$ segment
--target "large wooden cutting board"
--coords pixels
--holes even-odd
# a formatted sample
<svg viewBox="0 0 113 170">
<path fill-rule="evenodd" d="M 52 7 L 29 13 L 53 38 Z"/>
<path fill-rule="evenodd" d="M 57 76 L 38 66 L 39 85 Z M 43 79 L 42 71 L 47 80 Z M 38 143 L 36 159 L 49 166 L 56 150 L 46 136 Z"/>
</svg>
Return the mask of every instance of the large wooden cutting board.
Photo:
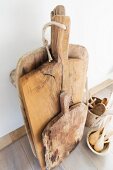
<svg viewBox="0 0 113 170">
<path fill-rule="evenodd" d="M 46 63 L 36 71 L 30 73 L 20 79 L 20 84 L 21 94 L 23 99 L 23 103 L 24 103 L 27 116 L 31 131 L 32 138 L 34 143 L 38 159 L 43 170 L 45 165 L 44 161 L 44 157 L 42 141 L 41 136 L 42 131 L 48 122 L 59 110 L 59 96 L 61 88 L 61 68 L 60 64 L 56 64 L 55 62 L 50 64 Z M 48 71 L 49 69 L 50 73 Z"/>
<path fill-rule="evenodd" d="M 45 169 L 44 155 L 44 151 L 41 137 L 42 131 L 47 123 L 52 117 L 60 111 L 59 102 L 60 91 L 62 90 L 62 84 L 63 74 L 63 70 L 61 58 L 65 57 L 64 54 L 68 55 L 69 37 L 69 32 L 70 18 L 66 16 L 56 16 L 58 15 L 54 16 L 54 21 L 57 21 L 66 25 L 67 30 L 56 29 L 57 35 L 58 35 L 57 40 L 57 44 L 59 47 L 57 51 L 58 60 L 56 61 L 53 60 L 51 63 L 47 62 L 41 66 L 36 70 L 33 71 L 28 74 L 27 74 L 20 78 L 20 87 L 21 93 L 25 107 L 26 112 L 31 130 L 31 132 L 36 151 L 37 155 L 38 158 L 42 169 Z"/>
<path fill-rule="evenodd" d="M 56 114 L 60 112 L 60 104 L 59 95 L 62 88 L 65 88 L 65 84 L 62 85 L 62 79 L 65 77 L 62 77 L 62 67 L 61 63 L 56 60 L 51 63 L 46 63 L 41 66 L 36 70 L 32 71 L 29 73 L 20 78 L 19 85 L 20 93 L 25 110 L 26 116 L 28 120 L 33 141 L 39 162 L 41 166 L 42 170 L 45 170 L 45 166 L 43 148 L 41 136 L 41 134 L 47 122 Z M 68 89 L 73 98 L 73 102 L 76 103 L 81 101 L 83 96 L 83 90 L 85 86 L 87 67 L 87 52 L 85 48 L 81 46 L 73 45 L 69 45 L 68 59 L 69 73 L 69 89 Z M 58 47 L 56 45 L 51 48 L 56 49 L 58 49 L 57 54 L 61 53 L 62 55 L 62 49 L 66 48 L 68 52 L 68 48 L 67 43 L 62 43 L 65 36 L 68 38 L 66 38 L 68 42 L 68 39 L 69 33 L 66 34 L 66 30 L 62 35 L 62 31 L 56 28 L 55 27 L 56 34 L 60 36 L 56 37 L 55 41 L 57 40 L 59 45 L 60 43 L 60 48 L 56 48 Z M 66 20 L 62 20 L 63 16 L 53 16 L 53 19 L 58 21 L 58 18 L 60 18 L 60 23 L 64 22 L 66 24 Z M 54 37 L 55 35 L 53 32 L 52 36 Z M 59 12 L 57 9 L 55 13 Z M 61 13 L 62 15 L 63 13 L 63 9 Z M 44 58 L 43 54 L 41 58 Z M 64 47 L 61 46 L 63 45 Z"/>
</svg>

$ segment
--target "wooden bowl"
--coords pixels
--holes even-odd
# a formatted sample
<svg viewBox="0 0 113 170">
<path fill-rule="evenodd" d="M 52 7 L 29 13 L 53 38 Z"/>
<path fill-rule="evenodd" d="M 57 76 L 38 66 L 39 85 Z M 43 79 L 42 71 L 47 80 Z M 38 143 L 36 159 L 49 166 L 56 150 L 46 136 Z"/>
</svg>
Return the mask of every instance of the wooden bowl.
<svg viewBox="0 0 113 170">
<path fill-rule="evenodd" d="M 93 147 L 89 142 L 89 137 L 91 134 L 92 133 L 96 131 L 98 129 L 94 129 L 90 130 L 87 134 L 87 139 L 86 137 L 87 144 L 90 150 L 95 154 L 100 156 L 104 156 L 108 154 L 110 150 L 110 145 L 111 147 L 110 143 L 106 143 L 104 146 L 104 149 L 100 152 L 95 151 Z"/>
</svg>

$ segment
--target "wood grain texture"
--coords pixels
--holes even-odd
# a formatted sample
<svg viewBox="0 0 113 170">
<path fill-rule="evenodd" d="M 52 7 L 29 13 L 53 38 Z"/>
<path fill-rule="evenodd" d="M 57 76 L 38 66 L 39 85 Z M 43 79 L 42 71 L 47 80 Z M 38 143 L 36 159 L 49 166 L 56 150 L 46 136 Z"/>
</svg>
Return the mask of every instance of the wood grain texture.
<svg viewBox="0 0 113 170">
<path fill-rule="evenodd" d="M 69 27 L 70 21 L 69 17 L 59 16 L 55 16 L 55 20 L 65 24 L 67 28 L 65 31 L 57 28 L 56 32 L 58 36 L 56 39 L 54 36 L 54 41 L 56 42 L 55 47 L 53 47 L 57 49 L 58 61 L 54 61 L 50 63 L 46 63 L 41 66 L 37 71 L 34 71 L 20 78 L 20 85 L 21 93 L 25 107 L 26 112 L 31 130 L 32 137 L 36 150 L 37 156 L 41 165 L 42 169 L 45 169 L 45 165 L 44 158 L 43 148 L 41 136 L 42 131 L 49 120 L 56 114 L 60 111 L 59 102 L 59 97 L 60 91 L 64 89 L 64 84 L 66 88 L 66 86 L 68 81 L 67 80 L 66 77 L 68 73 L 68 66 L 65 64 L 69 61 L 68 60 L 67 54 L 68 56 Z M 62 82 L 65 82 L 63 85 L 63 88 L 62 86 Z M 65 62 L 64 58 L 65 59 L 66 57 L 67 61 Z M 62 81 L 62 76 L 64 80 Z"/>
<path fill-rule="evenodd" d="M 70 85 L 70 93 L 72 93 L 72 83 L 74 84 L 75 92 L 75 93 L 72 97 L 75 103 L 79 101 L 81 101 L 83 93 L 84 92 L 78 90 L 81 89 L 85 86 L 84 81 L 87 68 L 87 62 L 88 58 L 87 51 L 84 47 L 78 45 L 74 45 L 70 44 L 69 47 L 68 58 L 69 56 L 69 69 L 71 70 L 70 73 L 70 81 L 69 79 Z M 39 48 L 41 49 L 36 50 L 31 53 L 27 54 L 21 59 L 20 60 L 18 64 L 18 68 L 15 73 L 17 78 L 16 79 L 30 72 L 34 69 L 38 68 L 39 66 L 40 65 L 46 61 L 47 61 L 47 53 L 45 49 L 43 48 Z M 27 132 L 31 146 L 33 150 L 33 152 L 35 152 L 33 140 L 31 135 L 31 131 L 28 120 L 27 115 L 26 115 L 23 103 L 21 103 L 21 107 L 23 115 L 25 122 L 25 124 Z M 80 65 L 81 64 L 85 65 L 83 64 L 86 63 L 86 67 L 84 67 L 82 66 L 84 74 L 82 74 L 82 70 L 81 69 L 78 70 L 77 68 L 79 67 L 80 69 Z M 72 68 L 72 64 L 70 64 L 74 62 L 75 63 L 75 67 L 73 66 Z M 17 85 L 17 84 L 14 79 L 13 83 Z M 73 70 L 75 70 L 74 73 L 75 74 L 72 74 Z M 95 88 L 97 89 L 98 88 L 96 86 L 94 89 L 95 92 Z M 108 80 L 106 83 L 109 84 Z M 103 86 L 104 87 L 102 84 L 101 90 Z M 19 92 L 20 94 L 20 90 L 19 88 Z M 79 86 L 77 85 L 78 83 L 79 85 Z M 80 63 L 79 65 L 79 61 Z M 76 78 L 77 76 L 77 80 Z M 20 95 L 21 97 L 21 94 Z"/>
<path fill-rule="evenodd" d="M 77 94 L 73 97 L 73 101 L 76 102 L 81 101 L 82 99 L 83 92 L 82 90 L 79 94 L 79 89 L 80 87 L 81 85 L 83 89 L 83 86 L 85 86 L 85 81 L 84 81 L 87 69 L 87 65 L 86 66 L 83 60 L 84 58 L 87 64 L 87 58 L 88 57 L 84 55 L 85 54 L 85 50 L 82 46 L 81 49 L 78 45 L 77 47 L 73 45 L 72 45 L 70 50 L 69 51 L 73 50 L 74 51 L 74 47 L 76 48 L 76 54 L 75 51 L 74 54 L 71 52 L 70 52 L 70 56 L 72 59 L 72 61 L 74 57 L 77 58 L 75 62 L 71 62 L 71 60 L 69 60 L 69 63 L 72 63 L 69 68 L 71 71 L 69 72 L 72 73 L 70 76 L 70 88 L 71 94 L 75 94 L 76 93 Z M 35 123 L 33 122 L 31 123 L 29 122 L 30 127 L 32 135 L 32 139 L 34 139 L 33 130 L 35 132 L 35 136 L 36 140 L 33 140 L 33 142 L 37 151 L 40 152 L 44 150 L 42 150 L 40 151 L 37 147 L 37 128 L 39 128 L 39 126 L 37 124 L 38 120 L 39 122 L 39 117 L 37 117 L 37 113 L 40 113 L 41 115 L 41 119 L 45 119 L 45 112 L 48 111 L 49 107 L 48 106 L 48 105 L 43 104 L 47 107 L 44 108 L 48 108 L 44 113 L 38 107 L 39 111 L 38 109 L 35 113 L 36 117 L 35 118 L 33 117 L 34 121 L 35 119 Z M 42 93 L 43 98 L 38 97 L 40 98 L 37 99 L 35 95 L 34 102 L 35 100 L 36 104 L 31 106 L 36 109 L 38 101 L 42 101 L 42 103 L 47 103 L 47 99 L 45 93 L 44 94 Z M 82 61 L 83 66 L 83 70 L 80 69 L 79 71 L 75 69 L 78 67 L 72 67 L 72 64 L 76 62 L 78 66 L 82 66 L 78 64 L 78 61 L 80 59 L 81 63 Z M 54 114 L 59 112 L 58 105 L 59 104 L 55 104 L 59 102 L 60 101 L 55 102 L 54 100 L 55 107 L 57 107 L 57 109 L 53 111 L 53 109 L 52 109 L 52 113 L 48 120 L 50 120 Z M 54 88 L 50 90 L 54 93 L 53 91 L 55 91 L 54 84 L 54 79 L 51 75 L 50 78 L 50 85 L 51 89 L 52 87 Z M 32 97 L 28 97 L 26 94 L 26 99 L 31 103 L 29 104 L 33 103 L 30 101 L 33 99 L 33 95 Z M 35 85 L 41 86 L 39 85 L 40 79 L 37 81 L 33 81 L 37 84 Z M 76 89 L 75 93 L 73 92 L 72 84 L 74 84 L 73 88 L 74 87 L 76 87 Z M 36 88 L 34 87 L 36 86 L 32 87 L 32 83 L 29 88 L 28 86 L 28 90 L 31 89 Z M 61 87 L 57 84 L 56 83 L 57 88 L 59 88 L 58 92 L 59 91 L 61 90 Z M 76 78 L 76 82 L 75 80 L 75 76 L 74 75 L 78 75 L 77 80 Z M 57 66 L 56 71 L 59 69 L 59 72 L 61 68 L 60 67 L 58 68 Z M 49 103 L 52 107 L 51 108 L 53 108 L 53 105 L 52 103 L 52 106 L 50 100 Z M 49 71 L 46 76 L 45 74 L 45 77 L 48 77 L 49 75 Z M 61 75 L 58 79 L 60 83 L 60 81 Z M 81 53 L 80 52 L 82 49 L 84 53 Z M 75 70 L 75 74 L 73 74 L 73 72 L 73 70 Z M 84 75 L 82 73 L 85 69 Z M 79 83 L 80 85 L 79 87 L 77 84 Z M 47 90 L 47 87 L 45 87 L 45 90 Z M 34 89 L 34 95 L 36 91 Z M 28 120 L 30 121 L 30 119 L 28 116 Z M 45 124 L 42 127 L 43 129 Z M 28 79 L 27 77 L 27 81 L 28 83 Z M 26 91 L 26 87 L 24 87 L 25 89 Z M 34 130 L 33 129 L 33 125 L 34 126 Z M 78 60 L 78 55 L 79 57 L 79 59 Z M 41 134 L 42 133 L 38 134 L 41 135 Z M 82 55 L 81 55 L 79 54 L 83 54 Z M 47 123 L 46 121 L 44 122 Z M 39 139 L 40 141 L 40 136 Z M 42 70 L 41 72 L 43 72 Z M 53 102 L 53 100 L 51 101 Z M 28 112 L 27 110 L 26 112 Z M 44 114 L 44 118 L 43 116 Z M 82 74 L 82 77 L 81 75 Z M 84 80 L 83 78 L 84 77 Z"/>
<path fill-rule="evenodd" d="M 69 61 L 68 59 L 69 63 L 69 92 L 72 96 L 73 103 L 77 103 L 82 101 L 83 100 L 84 92 L 86 81 L 87 72 L 88 64 L 88 54 L 86 48 L 82 47 L 84 46 L 74 45 L 70 45 L 69 48 L 69 55 L 68 53 Z"/>
<path fill-rule="evenodd" d="M 63 92 L 62 94 L 61 92 L 60 98 L 61 110 L 62 112 L 58 114 L 55 118 L 50 121 L 44 130 L 42 136 L 43 134 L 43 141 L 45 148 L 45 154 L 46 168 L 49 170 L 57 166 L 63 161 L 65 157 L 67 157 L 70 153 L 77 145 L 81 139 L 83 134 L 84 127 L 87 114 L 87 107 L 85 104 L 81 103 L 79 103 L 70 107 L 69 108 L 71 101 L 71 96 L 67 94 L 69 93 Z"/>
<path fill-rule="evenodd" d="M 70 18 L 67 16 L 61 16 L 57 15 L 52 17 L 52 20 L 63 24 L 66 26 L 66 30 L 61 29 L 55 26 L 52 26 L 52 33 L 51 46 L 52 56 L 53 56 L 55 61 L 60 62 L 61 62 L 62 66 L 62 91 L 68 91 L 69 89 L 69 79 L 66 77 L 69 77 L 68 62 L 68 56 L 69 44 L 69 40 L 70 24 Z"/>
<path fill-rule="evenodd" d="M 45 64 L 32 74 L 32 72 L 28 74 L 20 79 L 21 89 L 22 90 L 21 93 L 23 97 L 23 103 L 24 101 L 27 116 L 31 130 L 32 138 L 36 149 L 37 155 L 41 165 L 42 165 L 42 170 L 44 167 L 44 158 L 42 141 L 41 137 L 41 133 L 47 122 L 56 114 L 59 109 L 59 95 L 61 88 L 61 69 L 60 64 L 57 64 L 53 62 L 49 64 L 47 63 Z M 54 70 L 53 68 L 54 65 Z"/>
<path fill-rule="evenodd" d="M 32 170 L 32 169 L 29 163 L 27 158 L 26 157 L 25 153 L 20 144 L 19 142 L 20 141 L 16 142 L 9 146 L 4 149 L 5 150 L 0 151 L 0 170 Z"/>
<path fill-rule="evenodd" d="M 52 12 L 51 10 L 51 21 L 54 21 L 54 16 L 59 15 L 60 15 L 64 16 L 65 14 L 65 9 L 63 5 L 60 5 L 56 6 L 53 10 Z M 53 55 L 54 61 L 55 59 L 55 58 L 56 57 L 56 60 L 59 58 L 56 56 L 55 56 L 54 55 L 55 46 L 54 45 L 54 38 L 53 40 L 55 33 L 54 34 L 55 26 L 52 25 L 51 28 L 51 54 Z"/>
<path fill-rule="evenodd" d="M 68 60 L 69 41 L 70 25 L 70 18 L 67 16 L 65 16 L 65 10 L 64 6 L 60 5 L 58 5 L 53 11 L 52 13 L 51 20 L 56 22 L 64 24 L 66 26 L 66 30 L 60 29 L 57 27 L 53 25 L 51 28 L 51 52 L 53 57 L 55 61 L 63 63 L 62 64 L 62 91 L 68 91 L 69 89 L 69 81 L 68 76 L 69 78 Z"/>
<path fill-rule="evenodd" d="M 52 21 L 52 17 L 56 15 L 65 15 L 65 9 L 63 5 L 57 5 L 53 10 L 51 13 L 51 19 Z"/>
<path fill-rule="evenodd" d="M 64 90 L 69 90 L 70 93 L 73 94 L 73 99 L 74 103 L 82 100 L 83 92 L 85 84 L 86 73 L 87 67 L 87 63 L 85 66 L 83 63 L 83 68 L 85 68 L 85 72 L 84 73 L 84 69 L 79 69 L 79 71 L 76 70 L 74 64 L 76 62 L 68 62 L 62 56 L 66 56 L 68 60 L 67 50 L 68 52 L 68 43 L 66 43 L 68 40 L 69 36 L 67 32 L 60 29 L 60 30 L 55 27 L 56 35 L 58 36 L 54 36 L 54 42 L 56 42 L 56 39 L 58 43 L 54 44 L 53 42 L 53 46 L 58 50 L 58 56 L 61 60 L 62 57 L 62 66 L 63 64 L 62 71 L 59 67 L 56 70 L 59 68 L 59 73 L 60 71 L 62 72 L 60 77 L 58 86 L 55 84 L 56 82 L 51 85 L 51 83 L 44 87 L 44 88 L 47 93 L 44 97 L 44 93 L 41 92 L 43 96 L 43 98 L 45 97 L 45 100 L 48 93 L 48 91 L 47 91 L 48 87 L 53 86 L 53 90 L 55 91 L 56 85 L 58 90 L 57 92 L 52 92 L 55 94 L 54 97 L 55 99 L 55 95 L 58 97 L 58 91 Z M 36 112 L 34 111 L 34 114 L 35 116 L 32 116 L 35 123 L 29 119 L 31 119 L 31 118 L 28 113 L 29 113 L 28 105 L 27 106 L 25 102 L 29 99 L 28 104 L 32 97 L 32 104 L 33 100 L 33 96 L 31 97 L 27 97 L 26 101 L 25 99 L 25 95 L 22 88 L 21 90 L 21 86 L 17 85 L 19 84 L 19 78 L 29 72 L 36 68 L 37 68 L 47 60 L 47 55 L 44 49 L 42 51 L 40 50 L 36 53 L 32 53 L 23 57 L 17 66 L 16 75 L 16 84 L 18 88 L 19 92 L 19 96 L 21 100 L 21 107 L 23 114 L 27 131 L 30 140 L 34 153 L 37 151 L 37 153 L 41 153 L 44 151 L 42 149 L 40 150 L 38 149 L 36 144 L 38 139 L 35 140 L 35 136 L 36 137 L 38 132 L 35 129 L 37 128 L 33 128 L 33 125 L 37 127 L 40 131 L 39 136 L 41 133 L 41 128 L 39 128 L 39 122 L 37 126 L 37 121 L 41 120 L 37 118 L 36 119 Z M 31 83 L 29 87 L 27 83 L 28 93 L 29 95 L 31 91 L 32 88 L 34 97 L 35 104 L 33 105 L 31 104 L 34 110 L 35 110 L 37 103 L 43 108 L 42 104 L 44 100 L 41 98 L 37 100 L 35 93 L 35 89 L 42 88 L 40 87 L 44 85 L 45 81 L 45 76 L 46 77 L 50 77 L 49 78 L 48 82 L 54 82 L 54 77 L 55 76 L 51 74 L 51 69 L 46 74 L 45 72 L 37 75 L 44 80 L 42 83 L 39 79 L 40 85 L 38 83 L 38 87 L 36 88 L 36 82 L 34 80 L 34 85 L 32 84 Z M 51 17 L 55 20 L 63 23 L 63 19 L 62 21 L 64 10 L 62 6 L 62 10 L 61 14 L 58 8 L 53 11 L 55 11 L 55 15 L 59 13 L 62 15 Z M 49 103 L 52 107 L 51 108 L 51 113 L 49 115 L 49 121 L 52 116 L 53 115 L 58 112 L 60 108 L 56 107 L 58 106 L 55 101 L 56 106 L 54 107 L 58 108 L 56 109 L 54 114 L 52 114 L 54 109 L 53 108 L 52 109 L 53 105 L 52 106 L 50 101 Z M 41 113 L 43 114 L 42 110 L 39 109 L 37 113 L 40 113 L 41 119 L 43 121 L 42 119 L 45 119 L 44 114 L 42 117 Z M 77 94 L 79 94 L 79 86 L 77 86 L 78 82 L 82 85 L 80 95 Z M 79 82 L 77 80 L 75 84 L 73 84 L 73 81 L 75 81 L 75 77 L 72 75 L 77 75 L 76 81 L 77 79 L 82 80 Z M 84 55 L 84 48 L 81 54 L 80 51 L 80 47 L 78 52 L 80 56 Z M 65 17 L 64 23 L 68 21 L 69 23 L 69 17 Z M 67 80 L 67 74 L 70 74 L 70 77 L 71 80 Z M 66 29 L 69 33 L 69 27 L 67 24 L 67 29 Z M 75 55 L 71 53 L 71 57 L 74 58 Z M 61 82 L 61 76 L 63 80 L 63 85 Z M 69 64 L 70 73 L 69 72 L 67 65 L 68 66 Z M 40 163 L 44 165 L 44 163 L 43 159 L 41 159 L 43 163 Z M 73 47 L 73 53 L 76 53 L 74 49 Z M 44 127 L 44 123 L 41 127 L 43 128 Z M 25 83 L 23 83 L 24 85 L 24 90 L 25 88 Z M 58 99 L 55 100 L 58 100 L 57 104 L 58 103 L 60 103 Z M 49 106 L 47 105 L 43 104 L 47 107 Z M 41 136 L 39 140 L 41 141 Z M 58 75 L 56 74 L 55 74 L 56 77 Z M 66 49 L 65 51 L 62 49 Z M 22 101 L 22 97 L 24 98 Z M 43 111 L 46 112 L 47 115 L 47 111 Z M 34 132 L 35 130 L 35 134 L 34 136 Z M 40 147 L 42 148 L 42 144 Z M 39 161 L 40 159 L 38 155 Z M 59 61 L 58 64 L 60 65 Z M 36 76 L 35 77 L 38 79 Z M 28 76 L 27 79 L 28 81 Z M 76 93 L 76 98 L 75 96 Z M 30 107 L 29 108 L 32 110 Z"/>
<path fill-rule="evenodd" d="M 7 135 L 6 135 L 0 138 L 0 150 L 4 148 L 12 143 L 12 140 L 9 134 Z"/>
<path fill-rule="evenodd" d="M 98 85 L 94 87 L 93 87 L 92 91 L 92 95 L 93 95 L 97 96 L 101 98 L 105 97 L 109 98 L 109 97 L 113 90 L 113 85 L 112 87 L 113 81 L 113 80 L 109 80 L 109 79 L 103 82 L 98 86 Z M 0 138 L 0 150 L 3 149 L 9 145 L 13 142 L 11 138 L 10 133 L 8 134 Z M 23 134 L 26 134 L 25 126 L 23 126 L 17 129 L 13 132 L 11 132 L 11 133 L 18 134 L 19 134 L 19 138 L 23 136 Z M 18 135 L 17 135 L 14 137 L 16 142 L 17 139 L 18 141 Z M 98 94 L 95 94 L 95 90 L 97 93 Z M 97 90 L 102 89 L 99 91 Z M 104 91 L 103 89 L 104 87 Z M 110 84 L 112 85 L 109 85 Z"/>
<path fill-rule="evenodd" d="M 23 149 L 25 154 L 24 154 L 27 158 L 32 169 L 32 170 L 36 170 L 40 169 L 39 161 L 38 160 L 33 154 L 28 140 L 27 136 L 24 137 L 19 140 L 19 141 L 21 145 L 22 149 Z"/>
<path fill-rule="evenodd" d="M 99 92 L 99 91 L 102 92 L 100 91 L 107 87 L 113 84 L 113 79 L 108 79 L 103 82 L 94 87 L 92 87 L 89 91 L 91 96 Z"/>
<path fill-rule="evenodd" d="M 11 144 L 15 141 L 17 140 L 26 134 L 25 126 L 23 126 L 19 128 L 14 131 L 13 131 L 10 133 L 0 138 L 0 150 L 7 146 Z"/>
<path fill-rule="evenodd" d="M 26 131 L 24 126 L 21 127 L 14 131 L 9 134 L 12 140 L 12 142 L 13 142 L 17 140 L 26 134 Z"/>
</svg>

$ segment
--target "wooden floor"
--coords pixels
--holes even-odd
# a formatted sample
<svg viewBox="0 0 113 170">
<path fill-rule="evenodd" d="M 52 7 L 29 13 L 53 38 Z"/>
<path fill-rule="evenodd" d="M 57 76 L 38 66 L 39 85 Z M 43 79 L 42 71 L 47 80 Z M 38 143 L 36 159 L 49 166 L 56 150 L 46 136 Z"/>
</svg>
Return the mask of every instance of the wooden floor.
<svg viewBox="0 0 113 170">
<path fill-rule="evenodd" d="M 72 153 L 71 153 L 69 157 L 65 159 L 61 165 L 57 168 L 54 170 L 113 170 L 113 146 L 111 150 L 111 151 L 107 156 L 101 157 L 93 154 L 88 148 L 86 142 L 86 136 L 88 129 L 89 128 L 85 128 L 84 135 L 82 140 Z M 0 151 L 0 170 L 40 170 L 39 164 L 37 159 L 34 156 L 31 150 L 27 136 L 25 136 L 23 137 L 14 143 L 4 149 Z M 113 90 L 113 85 L 111 86 L 110 86 L 103 91 L 102 91 L 95 95 L 97 96 L 104 97 L 109 97 L 109 96 Z"/>
<path fill-rule="evenodd" d="M 113 149 L 110 154 L 104 157 L 100 157 L 93 154 L 88 148 L 86 144 L 86 135 L 87 129 L 85 129 L 84 139 L 83 137 L 83 139 L 75 150 L 71 153 L 69 157 L 65 159 L 63 163 L 57 168 L 54 170 L 113 170 Z M 5 150 L 0 151 L 0 170 L 40 170 L 39 164 L 37 159 L 34 156 L 31 150 L 28 140 L 27 136 L 25 136 L 13 144 L 4 149 Z"/>
</svg>

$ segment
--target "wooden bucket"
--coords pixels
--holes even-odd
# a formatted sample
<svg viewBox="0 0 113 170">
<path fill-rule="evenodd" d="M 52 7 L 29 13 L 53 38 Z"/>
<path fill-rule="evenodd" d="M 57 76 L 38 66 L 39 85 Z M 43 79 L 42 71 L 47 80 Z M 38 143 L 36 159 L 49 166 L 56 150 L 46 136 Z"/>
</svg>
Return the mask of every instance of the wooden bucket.
<svg viewBox="0 0 113 170">
<path fill-rule="evenodd" d="M 105 113 L 105 112 L 101 115 L 100 116 L 95 114 L 88 109 L 88 112 L 86 122 L 86 126 L 90 128 L 96 127 L 95 126 L 95 122 L 99 122 L 97 121 L 100 120 L 103 115 L 104 117 Z M 102 99 L 95 97 L 99 100 L 100 100 Z"/>
</svg>

